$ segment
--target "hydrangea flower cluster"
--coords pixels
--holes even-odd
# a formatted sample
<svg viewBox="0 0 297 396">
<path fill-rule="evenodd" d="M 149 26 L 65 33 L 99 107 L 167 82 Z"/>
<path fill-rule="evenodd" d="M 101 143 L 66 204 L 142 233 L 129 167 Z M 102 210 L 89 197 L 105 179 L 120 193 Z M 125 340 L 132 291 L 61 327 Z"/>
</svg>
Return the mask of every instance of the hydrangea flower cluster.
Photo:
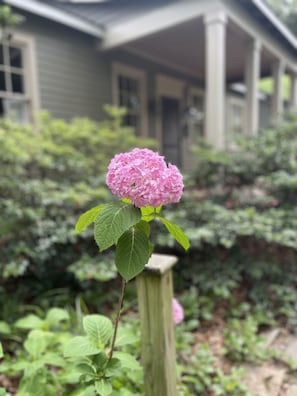
<svg viewBox="0 0 297 396">
<path fill-rule="evenodd" d="M 182 322 L 184 318 L 184 311 L 182 306 L 175 297 L 174 299 L 173 297 L 173 303 L 172 301 L 173 307 L 173 319 L 175 324 L 178 324 Z"/>
<path fill-rule="evenodd" d="M 109 165 L 106 180 L 107 185 L 115 196 L 122 198 L 129 198 L 136 207 L 143 207 L 148 206 L 157 207 L 161 205 L 178 202 L 182 196 L 183 188 L 183 181 L 182 176 L 177 167 L 171 164 L 167 165 L 163 157 L 149 149 L 142 149 L 136 148 L 129 152 L 118 154 L 114 156 Z"/>
</svg>

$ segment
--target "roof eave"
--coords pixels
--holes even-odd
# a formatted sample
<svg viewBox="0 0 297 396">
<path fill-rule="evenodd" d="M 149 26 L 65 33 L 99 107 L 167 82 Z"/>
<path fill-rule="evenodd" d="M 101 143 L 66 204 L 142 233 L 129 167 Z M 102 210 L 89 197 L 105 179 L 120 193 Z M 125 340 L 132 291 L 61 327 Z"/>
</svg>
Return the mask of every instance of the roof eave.
<svg viewBox="0 0 297 396">
<path fill-rule="evenodd" d="M 103 38 L 103 29 L 86 22 L 79 18 L 71 15 L 67 13 L 52 6 L 38 2 L 34 0 L 4 0 L 5 3 L 12 6 L 23 10 L 28 12 L 48 19 L 82 32 L 88 34 L 97 38 Z"/>
<path fill-rule="evenodd" d="M 291 31 L 286 27 L 284 23 L 277 18 L 277 17 L 271 10 L 263 1 L 264 0 L 251 0 L 252 2 L 260 11 L 276 28 L 281 34 L 289 43 L 294 49 L 297 49 L 297 39 Z"/>
</svg>

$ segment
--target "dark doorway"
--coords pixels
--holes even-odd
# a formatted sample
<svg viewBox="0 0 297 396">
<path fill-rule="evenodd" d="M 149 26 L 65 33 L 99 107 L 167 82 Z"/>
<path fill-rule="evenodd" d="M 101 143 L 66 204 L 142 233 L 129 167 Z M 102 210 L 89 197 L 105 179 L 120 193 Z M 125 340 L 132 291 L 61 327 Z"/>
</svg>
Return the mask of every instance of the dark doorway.
<svg viewBox="0 0 297 396">
<path fill-rule="evenodd" d="M 162 119 L 162 132 L 163 136 L 162 143 L 162 152 L 165 157 L 166 161 L 171 163 L 180 167 L 181 165 L 181 146 L 180 115 L 180 103 L 178 99 L 171 98 L 167 97 L 161 97 Z"/>
</svg>

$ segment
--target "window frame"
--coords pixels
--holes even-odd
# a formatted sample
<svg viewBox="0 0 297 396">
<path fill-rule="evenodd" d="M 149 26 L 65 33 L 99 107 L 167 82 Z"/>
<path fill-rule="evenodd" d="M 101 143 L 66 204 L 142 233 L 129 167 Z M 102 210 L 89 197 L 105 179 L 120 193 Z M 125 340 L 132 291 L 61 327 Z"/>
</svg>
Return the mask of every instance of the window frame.
<svg viewBox="0 0 297 396">
<path fill-rule="evenodd" d="M 122 63 L 116 62 L 112 64 L 112 101 L 115 106 L 120 106 L 120 90 L 118 82 L 120 76 L 126 78 L 130 78 L 138 81 L 139 85 L 140 107 L 139 115 L 140 119 L 140 130 L 139 132 L 141 137 L 148 137 L 148 124 L 147 101 L 147 77 L 145 71 Z"/>
<path fill-rule="evenodd" d="M 35 113 L 39 110 L 39 98 L 37 86 L 37 76 L 36 57 L 35 40 L 33 36 L 18 32 L 14 32 L 11 39 L 1 43 L 1 45 L 8 47 L 15 47 L 21 49 L 22 63 L 21 68 L 14 67 L 6 63 L 2 64 L 0 68 L 5 74 L 12 74 L 16 70 L 18 74 L 22 75 L 23 79 L 23 93 L 13 92 L 12 86 L 6 88 L 12 88 L 5 91 L 0 91 L 0 97 L 1 99 L 13 102 L 20 102 L 24 104 L 24 114 L 26 119 L 22 122 L 33 122 Z M 7 115 L 4 112 L 4 116 L 9 117 L 9 111 Z M 7 80 L 6 75 L 4 80 Z"/>
</svg>

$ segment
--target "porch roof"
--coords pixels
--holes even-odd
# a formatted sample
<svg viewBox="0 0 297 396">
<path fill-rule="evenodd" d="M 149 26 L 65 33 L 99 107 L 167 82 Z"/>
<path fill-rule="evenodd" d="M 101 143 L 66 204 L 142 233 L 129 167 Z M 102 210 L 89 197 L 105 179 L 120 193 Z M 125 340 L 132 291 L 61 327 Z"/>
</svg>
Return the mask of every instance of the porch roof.
<svg viewBox="0 0 297 396">
<path fill-rule="evenodd" d="M 167 28 L 169 22 L 170 26 L 177 25 L 193 18 L 198 12 L 199 8 L 203 2 L 209 5 L 218 1 L 191 0 L 193 1 L 175 0 L 105 0 L 88 2 L 77 0 L 74 2 L 64 2 L 60 0 L 3 0 L 8 4 L 67 25 L 96 37 L 103 37 L 105 48 L 111 48 L 126 43 Z M 274 14 L 266 4 L 264 0 L 237 0 L 236 2 L 262 24 L 269 33 L 274 35 L 280 42 L 297 55 L 297 39 L 291 32 Z M 170 16 L 174 15 L 174 10 L 176 10 L 175 16 L 170 23 L 167 18 L 159 23 L 153 23 L 157 12 L 162 11 L 163 16 L 168 12 Z M 130 25 L 129 31 L 130 33 L 126 38 L 125 42 L 123 37 L 119 39 L 117 32 L 123 31 Z M 223 2 L 229 3 L 229 0 L 223 0 Z M 150 26 L 149 32 L 145 27 Z M 181 12 L 183 8 L 189 10 Z M 138 28 L 134 30 L 134 25 Z M 138 27 L 142 25 L 142 30 Z"/>
<path fill-rule="evenodd" d="M 103 31 L 101 27 L 90 24 L 85 19 L 78 15 L 73 14 L 54 6 L 54 2 L 42 3 L 36 0 L 3 0 L 2 2 L 16 8 L 39 16 L 56 22 L 96 37 L 101 38 L 103 34 Z"/>
</svg>

